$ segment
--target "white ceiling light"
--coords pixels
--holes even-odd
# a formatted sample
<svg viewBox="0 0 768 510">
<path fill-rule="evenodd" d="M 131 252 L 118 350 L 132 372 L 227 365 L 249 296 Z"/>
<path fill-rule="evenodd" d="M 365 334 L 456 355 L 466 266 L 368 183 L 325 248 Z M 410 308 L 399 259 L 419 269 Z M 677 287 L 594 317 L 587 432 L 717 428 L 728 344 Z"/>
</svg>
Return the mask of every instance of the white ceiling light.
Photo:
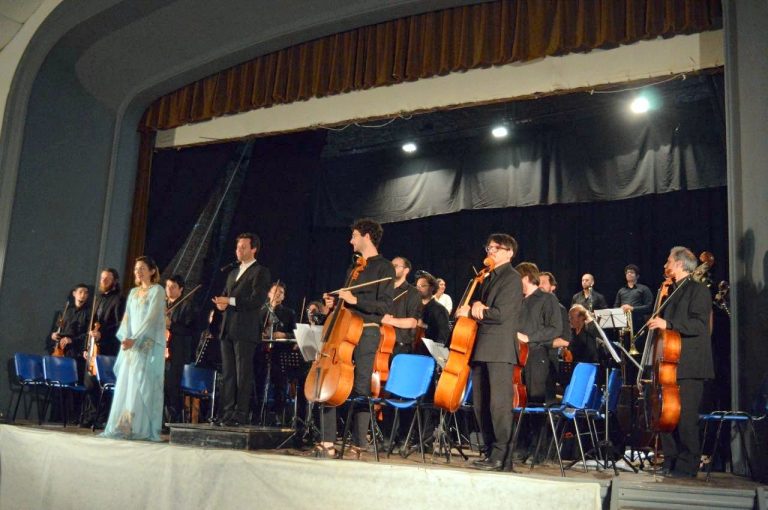
<svg viewBox="0 0 768 510">
<path fill-rule="evenodd" d="M 650 108 L 650 103 L 647 98 L 642 96 L 639 96 L 634 99 L 630 105 L 630 109 L 633 113 L 637 114 L 646 113 Z"/>
<path fill-rule="evenodd" d="M 492 133 L 493 137 L 498 139 L 507 137 L 509 133 L 508 128 L 504 126 L 497 126 L 492 129 Z"/>
<path fill-rule="evenodd" d="M 416 151 L 417 147 L 415 143 L 411 142 L 408 142 L 404 144 L 403 143 L 402 150 L 407 153 L 412 153 Z"/>
</svg>

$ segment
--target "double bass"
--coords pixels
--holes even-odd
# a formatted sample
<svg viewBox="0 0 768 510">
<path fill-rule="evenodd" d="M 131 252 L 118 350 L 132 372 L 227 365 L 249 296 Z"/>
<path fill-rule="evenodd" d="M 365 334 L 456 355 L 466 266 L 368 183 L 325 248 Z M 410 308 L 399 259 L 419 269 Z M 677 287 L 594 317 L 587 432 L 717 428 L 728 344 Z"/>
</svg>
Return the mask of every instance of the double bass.
<svg viewBox="0 0 768 510">
<path fill-rule="evenodd" d="M 343 300 L 339 300 L 338 305 L 324 323 L 322 338 L 322 348 L 312 365 L 305 380 L 304 391 L 306 399 L 310 402 L 319 402 L 331 406 L 338 406 L 346 400 L 352 391 L 354 380 L 354 365 L 352 361 L 353 352 L 359 341 L 363 331 L 363 319 L 346 308 Z M 344 287 L 348 288 L 359 276 L 366 266 L 367 262 L 364 257 L 358 257 Z"/>
<path fill-rule="evenodd" d="M 459 317 L 455 324 L 450 341 L 448 358 L 435 388 L 434 405 L 450 412 L 454 412 L 460 407 L 470 372 L 469 364 L 473 351 L 478 326 L 476 321 L 469 317 Z M 494 268 L 494 260 L 488 256 L 483 262 L 485 267 L 473 278 L 464 294 L 460 305 L 457 309 L 463 306 L 467 306 L 478 284 L 482 283 Z"/>
</svg>

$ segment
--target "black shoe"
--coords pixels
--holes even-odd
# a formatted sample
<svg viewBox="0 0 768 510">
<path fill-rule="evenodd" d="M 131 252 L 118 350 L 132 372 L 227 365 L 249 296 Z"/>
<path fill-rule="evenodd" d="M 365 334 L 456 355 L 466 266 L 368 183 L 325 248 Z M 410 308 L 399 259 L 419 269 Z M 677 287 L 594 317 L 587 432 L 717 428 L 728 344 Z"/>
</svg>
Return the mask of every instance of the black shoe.
<svg viewBox="0 0 768 510">
<path fill-rule="evenodd" d="M 681 471 L 675 470 L 671 470 L 666 476 L 667 478 L 676 479 L 691 479 L 697 477 L 697 473 L 692 473 Z"/>
<path fill-rule="evenodd" d="M 482 459 L 484 460 L 477 460 L 472 463 L 472 466 L 477 469 L 488 471 L 500 471 L 503 467 L 503 462 L 500 460 Z"/>
<path fill-rule="evenodd" d="M 237 419 L 235 418 L 231 418 L 227 420 L 222 422 L 222 425 L 228 427 L 240 427 L 244 424 Z"/>
</svg>

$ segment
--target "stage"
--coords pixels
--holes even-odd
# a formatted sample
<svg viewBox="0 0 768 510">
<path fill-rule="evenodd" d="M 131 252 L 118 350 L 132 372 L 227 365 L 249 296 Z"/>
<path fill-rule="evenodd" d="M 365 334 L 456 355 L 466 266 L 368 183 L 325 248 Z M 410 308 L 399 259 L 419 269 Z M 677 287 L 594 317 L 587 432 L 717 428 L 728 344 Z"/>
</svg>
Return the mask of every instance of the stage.
<svg viewBox="0 0 768 510">
<path fill-rule="evenodd" d="M 421 464 L 419 454 L 403 459 L 396 455 L 377 463 L 371 454 L 359 461 L 312 459 L 307 452 L 294 449 L 243 451 L 104 439 L 89 430 L 57 426 L 1 425 L 0 430 L 0 509 L 73 509 L 118 507 L 122 509 L 167 508 L 362 508 L 371 506 L 417 508 L 566 508 L 571 509 L 628 508 L 758 508 L 758 498 L 766 499 L 764 488 L 745 479 L 717 473 L 710 480 L 670 480 L 643 473 L 622 472 L 618 477 L 610 471 L 570 471 L 562 479 L 556 466 L 517 466 L 518 473 L 486 473 L 471 469 L 458 455 L 450 462 L 427 455 L 427 464 Z"/>
</svg>

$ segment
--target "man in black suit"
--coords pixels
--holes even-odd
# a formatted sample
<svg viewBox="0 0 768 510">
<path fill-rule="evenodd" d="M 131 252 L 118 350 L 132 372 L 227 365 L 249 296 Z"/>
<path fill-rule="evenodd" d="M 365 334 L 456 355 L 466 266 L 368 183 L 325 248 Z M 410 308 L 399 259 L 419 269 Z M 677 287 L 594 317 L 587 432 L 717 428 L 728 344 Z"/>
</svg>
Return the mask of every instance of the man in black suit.
<svg viewBox="0 0 768 510">
<path fill-rule="evenodd" d="M 500 470 L 505 467 L 512 434 L 512 385 L 513 365 L 517 360 L 516 336 L 519 329 L 519 318 L 522 301 L 522 289 L 520 276 L 510 263 L 517 252 L 517 241 L 508 234 L 496 233 L 490 235 L 486 243 L 486 252 L 494 263 L 494 268 L 485 279 L 480 289 L 480 299 L 471 305 L 460 306 L 456 312 L 456 317 L 470 317 L 476 320 L 478 325 L 472 361 L 473 400 L 478 423 L 489 448 L 487 457 L 472 463 L 476 468 L 486 470 Z"/>
<path fill-rule="evenodd" d="M 180 421 L 183 407 L 183 398 L 181 390 L 181 381 L 183 373 L 184 365 L 192 361 L 192 346 L 195 329 L 195 314 L 193 302 L 189 299 L 179 302 L 184 293 L 185 283 L 183 276 L 176 274 L 167 279 L 165 283 L 166 297 L 166 307 L 167 353 L 165 379 L 165 401 L 170 421 L 175 422 Z"/>
<path fill-rule="evenodd" d="M 260 265 L 255 258 L 261 246 L 260 238 L 251 232 L 238 235 L 235 254 L 239 263 L 238 269 L 230 271 L 222 296 L 213 297 L 214 304 L 223 314 L 220 343 L 222 362 L 222 394 L 221 398 L 223 412 L 220 423 L 227 426 L 238 426 L 248 421 L 250 395 L 253 382 L 253 355 L 261 337 L 265 303 L 271 279 L 269 269 Z"/>
<path fill-rule="evenodd" d="M 681 357 L 677 370 L 681 409 L 680 418 L 676 428 L 670 433 L 662 433 L 661 438 L 664 455 L 663 472 L 669 476 L 684 478 L 696 476 L 699 469 L 701 450 L 698 423 L 699 409 L 703 395 L 704 380 L 714 378 L 714 371 L 709 324 L 713 300 L 705 285 L 692 279 L 691 274 L 697 266 L 697 259 L 688 248 L 677 246 L 671 250 L 665 265 L 665 275 L 675 281 L 674 287 L 660 315 L 647 323 L 651 329 L 675 331 L 680 334 L 682 341 Z"/>
</svg>

